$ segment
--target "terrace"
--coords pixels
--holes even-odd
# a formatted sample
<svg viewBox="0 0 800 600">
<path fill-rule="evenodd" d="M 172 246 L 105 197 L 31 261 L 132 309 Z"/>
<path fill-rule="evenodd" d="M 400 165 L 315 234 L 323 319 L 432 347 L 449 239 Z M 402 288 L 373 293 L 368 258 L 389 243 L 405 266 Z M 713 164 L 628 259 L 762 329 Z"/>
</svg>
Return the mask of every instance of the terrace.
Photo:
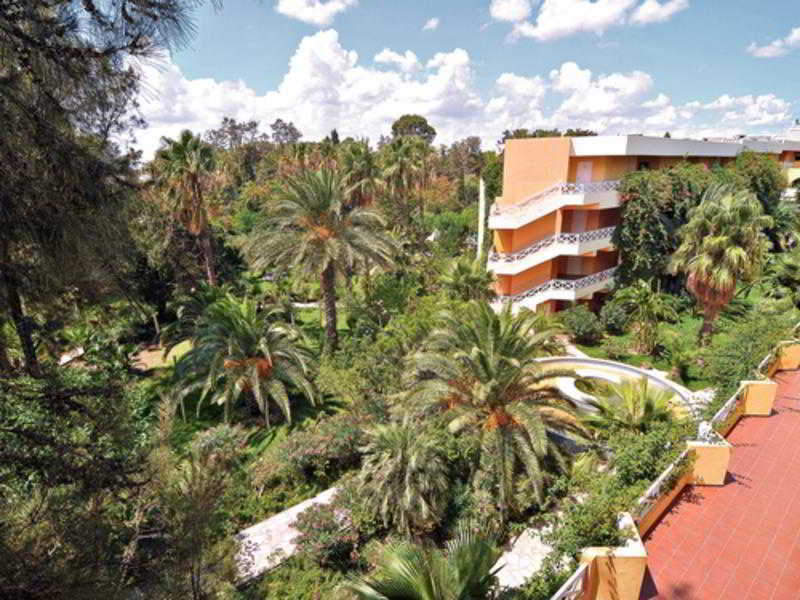
<svg viewBox="0 0 800 600">
<path fill-rule="evenodd" d="M 648 568 L 640 596 L 641 600 L 670 599 L 690 600 L 759 599 L 786 600 L 800 598 L 800 513 L 796 510 L 800 497 L 800 371 L 778 373 L 775 377 L 778 389 L 772 413 L 768 418 L 743 417 L 726 436 L 732 447 L 726 480 L 723 486 L 686 486 L 644 538 Z"/>
</svg>

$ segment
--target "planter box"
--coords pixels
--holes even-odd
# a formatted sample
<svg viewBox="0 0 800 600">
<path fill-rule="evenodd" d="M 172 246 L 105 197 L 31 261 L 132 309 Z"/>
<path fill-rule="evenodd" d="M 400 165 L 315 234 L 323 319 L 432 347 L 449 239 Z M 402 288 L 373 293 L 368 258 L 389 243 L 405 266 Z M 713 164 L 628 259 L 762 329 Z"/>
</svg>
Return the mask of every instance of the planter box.
<svg viewBox="0 0 800 600">
<path fill-rule="evenodd" d="M 719 442 L 688 441 L 687 446 L 693 455 L 692 480 L 693 484 L 708 485 L 723 485 L 725 482 L 732 446 L 721 437 Z"/>
<path fill-rule="evenodd" d="M 743 381 L 742 383 L 746 386 L 743 393 L 744 415 L 753 416 L 767 416 L 771 414 L 777 391 L 778 383 L 767 380 L 759 380 L 757 381 Z"/>
<path fill-rule="evenodd" d="M 583 549 L 580 561 L 589 565 L 588 589 L 583 590 L 582 600 L 638 600 L 647 566 L 647 554 L 631 514 L 622 513 L 619 523 L 619 527 L 629 532 L 631 536 L 623 547 L 592 547 Z"/>
</svg>

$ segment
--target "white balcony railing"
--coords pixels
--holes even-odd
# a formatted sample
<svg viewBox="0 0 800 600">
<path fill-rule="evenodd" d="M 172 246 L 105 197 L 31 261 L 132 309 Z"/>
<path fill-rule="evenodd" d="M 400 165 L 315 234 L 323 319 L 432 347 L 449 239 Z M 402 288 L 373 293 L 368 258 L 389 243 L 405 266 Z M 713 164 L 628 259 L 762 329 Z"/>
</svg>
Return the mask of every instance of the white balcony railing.
<svg viewBox="0 0 800 600">
<path fill-rule="evenodd" d="M 558 244 L 567 244 L 576 245 L 584 243 L 602 240 L 610 240 L 617 226 L 611 226 L 604 228 L 582 232 L 577 232 L 559 233 L 537 241 L 519 251 L 512 253 L 499 253 L 493 250 L 490 253 L 488 259 L 491 267 L 491 263 L 514 263 L 522 260 L 531 255 L 551 246 Z"/>
<path fill-rule="evenodd" d="M 616 191 L 619 189 L 620 180 L 605 180 L 603 181 L 582 183 L 574 182 L 559 182 L 527 198 L 521 202 L 511 205 L 501 207 L 495 203 L 492 207 L 490 215 L 494 216 L 513 214 L 523 212 L 527 209 L 548 197 L 555 195 L 564 195 L 587 194 Z"/>
<path fill-rule="evenodd" d="M 553 279 L 549 280 L 520 293 L 514 295 L 502 296 L 498 298 L 501 302 L 506 302 L 516 303 L 536 296 L 552 290 L 569 291 L 573 291 L 579 293 L 583 290 L 611 280 L 616 272 L 617 267 L 613 267 L 581 278 L 573 279 Z"/>
<path fill-rule="evenodd" d="M 588 574 L 588 563 L 581 563 L 572 574 L 549 600 L 582 600 L 587 592 L 584 588 Z"/>
</svg>

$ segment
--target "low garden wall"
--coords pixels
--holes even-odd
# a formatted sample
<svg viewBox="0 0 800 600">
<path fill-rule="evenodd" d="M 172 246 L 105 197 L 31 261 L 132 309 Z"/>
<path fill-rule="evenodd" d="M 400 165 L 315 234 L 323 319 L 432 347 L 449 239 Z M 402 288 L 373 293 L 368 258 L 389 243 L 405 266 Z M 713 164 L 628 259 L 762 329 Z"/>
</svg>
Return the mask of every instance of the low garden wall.
<svg viewBox="0 0 800 600">
<path fill-rule="evenodd" d="M 731 448 L 725 437 L 742 416 L 768 416 L 771 412 L 778 384 L 767 379 L 779 371 L 800 368 L 800 343 L 794 340 L 780 343 L 758 366 L 758 373 L 764 375 L 764 379 L 742 381 L 737 390 L 711 419 L 714 431 L 706 441 L 687 441 L 687 448 L 661 474 L 637 501 L 632 511 L 621 516 L 620 526 L 634 531 L 625 546 L 614 548 L 585 548 L 582 554 L 581 564 L 550 600 L 638 600 L 647 564 L 647 554 L 641 539 L 653 526 L 685 486 L 691 484 L 724 485 Z"/>
</svg>

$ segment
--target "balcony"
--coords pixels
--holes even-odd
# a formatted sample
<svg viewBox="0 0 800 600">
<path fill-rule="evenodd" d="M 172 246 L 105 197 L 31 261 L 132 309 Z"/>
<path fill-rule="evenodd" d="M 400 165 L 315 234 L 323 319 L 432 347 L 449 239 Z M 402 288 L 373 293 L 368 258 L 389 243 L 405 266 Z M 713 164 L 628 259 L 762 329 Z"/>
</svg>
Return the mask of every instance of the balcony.
<svg viewBox="0 0 800 600">
<path fill-rule="evenodd" d="M 560 256 L 576 256 L 601 250 L 610 246 L 615 226 L 582 232 L 556 234 L 540 240 L 517 252 L 511 253 L 498 253 L 493 251 L 489 254 L 487 269 L 499 275 L 515 275 L 537 265 Z"/>
<path fill-rule="evenodd" d="M 516 229 L 554 211 L 566 206 L 577 206 L 596 205 L 600 208 L 609 208 L 619 206 L 619 179 L 585 183 L 569 182 L 558 183 L 529 197 L 517 204 L 502 207 L 496 203 L 492 205 L 489 217 L 489 228 L 494 229 Z"/>
<path fill-rule="evenodd" d="M 549 280 L 518 294 L 506 296 L 500 296 L 497 301 L 498 306 L 504 303 L 512 303 L 515 309 L 523 307 L 534 310 L 541 303 L 552 300 L 576 301 L 580 299 L 589 298 L 596 292 L 605 289 L 611 282 L 618 267 L 613 267 L 603 271 L 576 278 L 561 278 Z"/>
</svg>

